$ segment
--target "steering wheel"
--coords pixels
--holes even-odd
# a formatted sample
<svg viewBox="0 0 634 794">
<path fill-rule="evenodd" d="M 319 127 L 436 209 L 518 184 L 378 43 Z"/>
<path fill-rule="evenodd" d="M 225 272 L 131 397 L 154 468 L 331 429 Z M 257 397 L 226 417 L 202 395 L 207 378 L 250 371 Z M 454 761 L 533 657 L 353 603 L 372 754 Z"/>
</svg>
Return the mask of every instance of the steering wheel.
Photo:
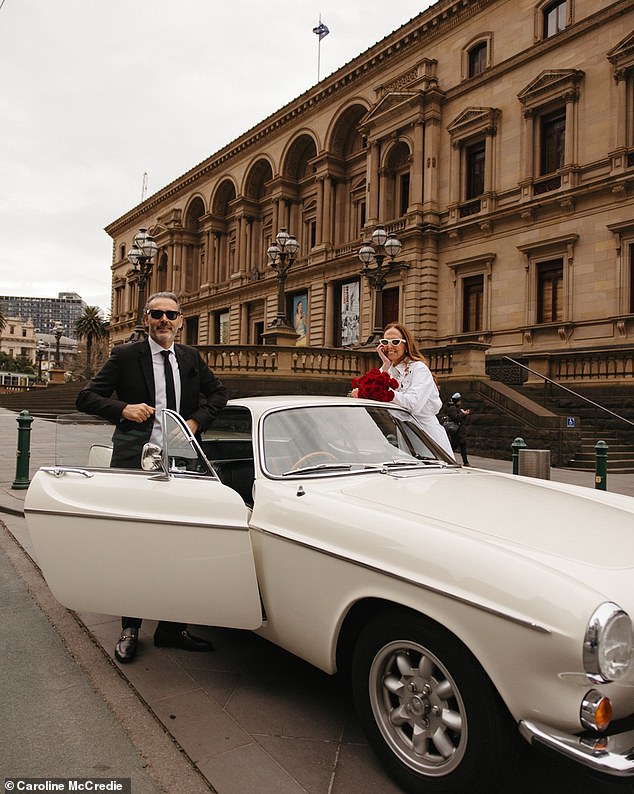
<svg viewBox="0 0 634 794">
<path fill-rule="evenodd" d="M 322 457 L 328 460 L 336 460 L 336 456 L 328 451 L 322 450 L 316 450 L 306 454 L 294 463 L 291 470 L 295 470 L 302 467 L 314 458 Z"/>
</svg>

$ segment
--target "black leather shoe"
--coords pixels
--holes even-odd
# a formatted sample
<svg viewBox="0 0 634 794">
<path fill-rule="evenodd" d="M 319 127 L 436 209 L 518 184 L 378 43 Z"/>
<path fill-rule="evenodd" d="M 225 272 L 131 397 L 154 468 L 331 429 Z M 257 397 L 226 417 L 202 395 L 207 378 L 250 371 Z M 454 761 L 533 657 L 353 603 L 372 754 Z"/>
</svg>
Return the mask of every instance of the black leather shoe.
<svg viewBox="0 0 634 794">
<path fill-rule="evenodd" d="M 213 643 L 191 635 L 186 629 L 175 633 L 156 631 L 154 635 L 154 645 L 157 647 L 167 647 L 178 648 L 189 651 L 204 652 L 213 650 Z"/>
<path fill-rule="evenodd" d="M 136 655 L 138 640 L 138 628 L 128 628 L 123 631 L 115 647 L 115 658 L 121 663 L 128 663 L 132 661 Z"/>
</svg>

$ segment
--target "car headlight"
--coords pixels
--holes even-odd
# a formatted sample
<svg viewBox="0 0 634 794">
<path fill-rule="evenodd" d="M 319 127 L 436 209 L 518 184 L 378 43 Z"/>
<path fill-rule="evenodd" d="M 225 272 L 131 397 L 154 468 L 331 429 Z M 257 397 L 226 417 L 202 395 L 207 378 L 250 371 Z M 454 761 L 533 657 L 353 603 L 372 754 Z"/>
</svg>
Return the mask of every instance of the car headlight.
<svg viewBox="0 0 634 794">
<path fill-rule="evenodd" d="M 588 622 L 583 643 L 583 660 L 585 672 L 595 682 L 607 682 L 619 680 L 627 674 L 632 656 L 632 641 L 633 629 L 632 622 L 628 614 L 614 603 L 606 602 L 598 607 Z"/>
</svg>

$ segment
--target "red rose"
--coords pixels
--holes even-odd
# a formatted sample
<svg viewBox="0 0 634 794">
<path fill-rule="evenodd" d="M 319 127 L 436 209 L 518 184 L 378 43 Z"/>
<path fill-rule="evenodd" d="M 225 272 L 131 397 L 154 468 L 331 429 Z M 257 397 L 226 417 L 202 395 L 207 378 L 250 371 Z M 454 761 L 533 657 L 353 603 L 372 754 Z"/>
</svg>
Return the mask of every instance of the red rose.
<svg viewBox="0 0 634 794">
<path fill-rule="evenodd" d="M 382 372 L 377 368 L 373 368 L 364 375 L 352 380 L 352 387 L 358 389 L 359 397 L 373 399 L 377 401 L 388 402 L 392 401 L 394 397 L 393 389 L 398 388 L 398 383 L 395 379 L 391 378 L 387 372 Z"/>
</svg>

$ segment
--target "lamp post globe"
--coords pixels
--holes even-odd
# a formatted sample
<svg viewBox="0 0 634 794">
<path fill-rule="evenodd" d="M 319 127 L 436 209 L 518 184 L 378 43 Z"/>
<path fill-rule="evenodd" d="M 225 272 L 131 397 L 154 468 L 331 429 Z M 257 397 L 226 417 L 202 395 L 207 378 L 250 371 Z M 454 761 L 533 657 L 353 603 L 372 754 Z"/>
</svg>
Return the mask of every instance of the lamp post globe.
<svg viewBox="0 0 634 794">
<path fill-rule="evenodd" d="M 285 287 L 288 272 L 296 260 L 299 245 L 295 236 L 283 227 L 278 232 L 274 242 L 267 249 L 267 254 L 270 266 L 275 270 L 277 277 L 277 312 L 275 318 L 263 334 L 264 338 L 272 344 L 294 343 L 297 337 L 297 333 L 287 317 Z"/>
<path fill-rule="evenodd" d="M 147 336 L 142 320 L 146 297 L 146 288 L 151 275 L 154 258 L 158 251 L 158 247 L 154 239 L 145 228 L 141 228 L 134 237 L 132 247 L 127 253 L 127 257 L 132 267 L 128 275 L 135 279 L 137 284 L 137 309 L 136 328 L 128 341 L 143 341 Z"/>
<path fill-rule="evenodd" d="M 374 323 L 372 333 L 364 345 L 375 347 L 382 335 L 384 326 L 383 309 L 383 291 L 387 282 L 387 277 L 396 257 L 401 252 L 402 242 L 396 237 L 389 234 L 382 225 L 377 225 L 372 233 L 370 241 L 365 243 L 359 250 L 358 255 L 364 266 L 362 272 L 375 292 L 374 303 Z"/>
</svg>

